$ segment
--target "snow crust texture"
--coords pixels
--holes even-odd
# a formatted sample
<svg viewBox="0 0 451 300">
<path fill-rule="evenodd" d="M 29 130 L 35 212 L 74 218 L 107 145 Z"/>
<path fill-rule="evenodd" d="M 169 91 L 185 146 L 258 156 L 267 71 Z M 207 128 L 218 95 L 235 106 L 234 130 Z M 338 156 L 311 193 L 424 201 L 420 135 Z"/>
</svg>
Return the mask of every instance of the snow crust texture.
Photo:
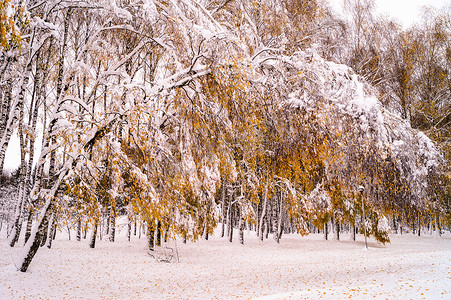
<svg viewBox="0 0 451 300">
<path fill-rule="evenodd" d="M 132 236 L 131 242 L 127 242 L 122 232 L 115 242 L 99 241 L 95 249 L 89 249 L 87 239 L 80 242 L 68 241 L 66 236 L 60 233 L 51 250 L 45 248 L 38 252 L 38 257 L 27 273 L 17 272 L 12 262 L 21 248 L 9 248 L 6 244 L 6 238 L 3 230 L 0 239 L 0 299 L 247 299 L 342 299 L 346 298 L 361 299 L 451 299 L 451 234 L 447 233 L 441 237 L 420 237 L 410 234 L 392 235 L 390 245 L 382 246 L 370 238 L 368 251 L 363 251 L 363 236 L 357 236 L 357 242 L 350 241 L 348 236 L 342 234 L 342 241 L 324 241 L 321 235 L 314 234 L 304 237 L 297 235 L 284 235 L 279 245 L 270 240 L 260 243 L 254 232 L 246 233 L 246 245 L 228 242 L 226 238 L 221 238 L 216 235 L 205 241 L 194 243 L 169 242 L 167 246 L 178 249 L 180 263 L 159 262 L 147 254 L 145 237 Z M 156 247 L 155 256 L 162 255 L 167 249 Z"/>
</svg>

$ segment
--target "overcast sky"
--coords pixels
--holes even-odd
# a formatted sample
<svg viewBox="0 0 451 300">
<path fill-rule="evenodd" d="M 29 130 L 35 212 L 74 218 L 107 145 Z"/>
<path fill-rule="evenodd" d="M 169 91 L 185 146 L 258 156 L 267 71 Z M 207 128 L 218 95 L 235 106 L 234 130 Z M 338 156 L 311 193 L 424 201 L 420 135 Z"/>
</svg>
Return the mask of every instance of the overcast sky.
<svg viewBox="0 0 451 300">
<path fill-rule="evenodd" d="M 421 7 L 426 6 L 433 6 L 437 8 L 441 8 L 445 6 L 451 4 L 451 0 L 376 0 L 377 9 L 382 13 L 390 15 L 401 21 L 402 25 L 407 27 L 413 24 L 419 17 L 421 13 Z"/>
<path fill-rule="evenodd" d="M 451 0 L 375 0 L 376 6 L 376 10 L 381 14 L 390 16 L 398 20 L 404 27 L 408 27 L 415 23 L 419 18 L 421 14 L 421 8 L 424 6 L 432 6 L 438 8 L 451 5 Z M 334 8 L 341 12 L 343 5 L 343 0 L 329 0 Z"/>
</svg>

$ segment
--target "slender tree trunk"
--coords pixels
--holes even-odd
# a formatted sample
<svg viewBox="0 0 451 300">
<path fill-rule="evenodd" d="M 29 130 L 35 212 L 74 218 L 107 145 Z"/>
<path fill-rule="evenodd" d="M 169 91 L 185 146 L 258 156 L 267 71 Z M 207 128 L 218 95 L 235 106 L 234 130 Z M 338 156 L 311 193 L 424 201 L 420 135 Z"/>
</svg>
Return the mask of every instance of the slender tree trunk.
<svg viewBox="0 0 451 300">
<path fill-rule="evenodd" d="M 263 204 L 261 216 L 259 226 L 260 226 L 258 230 L 259 230 L 260 234 L 260 240 L 263 241 L 264 235 L 264 225 L 265 217 L 267 209 L 267 198 L 268 188 L 268 184 L 267 181 L 264 188 L 263 199 Z"/>
<path fill-rule="evenodd" d="M 256 232 L 257 237 L 261 236 L 260 235 L 260 217 L 261 213 L 260 208 L 261 204 L 260 206 L 261 201 L 259 201 L 259 202 L 256 206 L 256 218 L 257 224 L 255 225 L 251 225 L 254 227 L 251 227 L 251 230 L 253 230 L 252 228 L 254 228 Z"/>
<path fill-rule="evenodd" d="M 436 230 L 438 231 L 439 236 L 441 236 L 441 233 L 442 235 L 440 220 L 438 212 L 435 217 Z"/>
<path fill-rule="evenodd" d="M 77 232 L 76 239 L 77 241 L 81 241 L 81 218 L 82 217 L 78 216 L 77 221 Z"/>
<path fill-rule="evenodd" d="M 109 241 L 114 243 L 115 239 L 116 219 L 116 207 L 114 203 L 111 208 L 110 221 L 110 230 Z"/>
<path fill-rule="evenodd" d="M 12 91 L 13 85 L 12 80 L 10 77 L 6 82 L 4 97 L 2 103 L 1 109 L 0 132 L 0 136 L 3 142 L 0 146 L 0 175 L 3 173 L 4 159 L 11 135 L 9 137 L 4 135 L 7 130 L 8 126 L 11 126 L 12 124 L 8 125 L 10 117 L 14 118 L 14 115 L 10 115 L 10 110 L 12 103 Z"/>
<path fill-rule="evenodd" d="M 134 236 L 138 235 L 137 234 L 137 221 L 135 216 L 134 223 Z"/>
<path fill-rule="evenodd" d="M 232 218 L 232 205 L 233 197 L 231 196 L 226 197 L 228 198 L 227 218 L 227 236 L 230 238 L 231 227 L 234 226 L 231 224 Z"/>
<path fill-rule="evenodd" d="M 157 225 L 156 237 L 156 241 L 155 245 L 157 246 L 161 246 L 161 221 L 158 220 Z"/>
<path fill-rule="evenodd" d="M 128 218 L 127 227 L 127 239 L 130 243 L 131 238 L 131 234 L 132 222 L 130 218 Z"/>
<path fill-rule="evenodd" d="M 335 220 L 335 238 L 336 240 L 340 240 L 340 224 L 337 219 L 336 217 Z"/>
<path fill-rule="evenodd" d="M 283 227 L 283 202 L 283 193 L 281 190 L 280 195 L 280 200 L 278 213 L 277 226 L 277 237 L 278 237 L 277 241 L 279 244 L 282 235 Z"/>
<path fill-rule="evenodd" d="M 68 226 L 70 225 L 67 225 L 68 237 L 69 242 L 71 239 L 71 227 Z"/>
<path fill-rule="evenodd" d="M 324 225 L 324 239 L 327 240 L 328 240 L 328 223 L 327 221 Z"/>
<path fill-rule="evenodd" d="M 398 228 L 396 220 L 396 216 L 394 214 L 393 219 L 393 225 L 394 233 L 397 234 L 398 234 Z"/>
<path fill-rule="evenodd" d="M 29 239 L 23 248 L 22 252 L 18 260 L 14 261 L 16 266 L 21 272 L 26 272 L 34 256 L 39 248 L 43 236 L 46 229 L 46 227 L 44 224 L 49 216 L 50 211 L 52 206 L 52 202 L 51 199 L 48 199 L 43 207 L 36 223 L 34 226 Z"/>
<path fill-rule="evenodd" d="M 93 230 L 93 231 L 91 239 L 90 244 L 89 243 L 90 248 L 95 248 L 96 238 L 97 238 L 98 224 L 99 223 L 97 219 L 96 218 L 94 223 Z"/>
<path fill-rule="evenodd" d="M 240 244 L 244 245 L 244 221 L 241 215 L 241 208 L 240 210 L 239 227 L 239 240 Z"/>
<path fill-rule="evenodd" d="M 23 125 L 20 121 L 19 126 L 20 150 L 21 160 L 19 180 L 19 190 L 16 207 L 15 216 L 15 220 L 13 225 L 13 229 L 11 234 L 10 247 L 14 247 L 19 238 L 22 227 L 22 213 L 24 205 L 25 195 L 26 190 L 25 167 L 25 149 L 24 134 L 22 129 Z M 23 107 L 20 107 L 20 115 L 23 119 Z"/>
<path fill-rule="evenodd" d="M 418 214 L 418 236 L 422 235 L 421 234 L 421 220 L 419 212 Z"/>
<path fill-rule="evenodd" d="M 266 214 L 265 223 L 265 239 L 268 239 L 271 227 L 269 226 L 271 225 L 270 222 L 270 213 L 268 213 Z"/>
<path fill-rule="evenodd" d="M 352 232 L 351 237 L 354 242 L 356 239 L 356 232 L 355 219 L 353 223 L 352 221 L 351 228 Z"/>
<path fill-rule="evenodd" d="M 85 225 L 83 229 L 83 239 L 86 239 L 87 238 L 87 234 L 88 226 L 87 222 L 85 222 Z"/>
<path fill-rule="evenodd" d="M 225 229 L 225 225 L 226 209 L 225 205 L 226 199 L 226 182 L 223 178 L 222 183 L 222 202 L 221 200 L 222 206 L 222 211 L 221 224 L 221 237 L 224 237 Z"/>
<path fill-rule="evenodd" d="M 229 233 L 228 232 L 229 242 L 232 242 L 233 238 L 233 223 L 234 215 L 233 217 L 234 211 L 233 206 L 229 205 L 231 212 L 230 210 L 229 225 L 228 227 Z M 230 201 L 231 203 L 233 199 L 229 199 Z"/>
<path fill-rule="evenodd" d="M 10 241 L 9 243 L 10 247 L 14 247 L 19 238 L 22 226 L 21 215 L 22 215 L 23 205 L 23 194 L 24 190 L 22 186 L 24 183 L 23 181 L 20 185 L 19 190 L 15 212 L 14 221 L 9 237 L 10 237 Z"/>
<path fill-rule="evenodd" d="M 272 223 L 273 239 L 278 243 L 279 243 L 278 226 L 278 211 L 277 198 L 273 199 L 273 202 L 271 206 L 272 218 Z"/>
<path fill-rule="evenodd" d="M 149 250 L 154 251 L 154 234 L 155 234 L 154 230 L 154 226 L 153 221 L 148 221 L 147 225 L 148 225 L 147 231 L 148 239 L 148 244 Z"/>
<path fill-rule="evenodd" d="M 52 215 L 50 211 L 48 217 L 44 219 L 43 226 L 44 229 L 41 240 L 41 245 L 39 246 L 43 247 L 46 243 L 48 236 L 49 226 L 49 222 L 51 222 L 51 219 L 50 219 Z"/>
<path fill-rule="evenodd" d="M 4 163 L 6 151 L 10 141 L 13 131 L 13 127 L 18 120 L 20 125 L 23 119 L 17 120 L 16 110 L 23 108 L 23 105 L 27 84 L 28 86 L 29 76 L 32 66 L 30 61 L 26 67 L 25 73 L 22 79 L 21 89 L 15 103 L 12 99 L 11 90 L 8 86 L 5 95 L 5 99 L 4 103 L 9 102 L 10 109 L 5 110 L 5 114 L 1 114 L 6 116 L 1 127 L 0 131 L 2 134 L 0 142 L 0 174 L 3 174 Z M 7 111 L 9 114 L 7 117 L 6 114 Z M 11 85 L 12 83 L 10 80 L 9 82 Z"/>
<path fill-rule="evenodd" d="M 105 235 L 107 235 L 107 237 L 110 233 L 110 229 L 111 217 L 111 208 L 108 208 L 107 212 L 108 216 L 106 221 L 105 230 Z"/>
<path fill-rule="evenodd" d="M 55 239 L 56 229 L 56 217 L 54 213 L 51 216 L 51 224 L 49 229 L 49 233 L 47 241 L 47 248 L 50 249 L 51 249 L 52 245 L 52 241 Z"/>
</svg>

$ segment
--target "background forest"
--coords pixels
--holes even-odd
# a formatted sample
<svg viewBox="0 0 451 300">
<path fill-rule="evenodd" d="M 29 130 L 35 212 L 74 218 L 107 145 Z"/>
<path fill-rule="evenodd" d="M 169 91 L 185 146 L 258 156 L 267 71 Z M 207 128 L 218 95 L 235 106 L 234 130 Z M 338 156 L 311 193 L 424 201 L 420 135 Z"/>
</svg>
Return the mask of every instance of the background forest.
<svg viewBox="0 0 451 300">
<path fill-rule="evenodd" d="M 144 225 L 151 247 L 177 235 L 192 240 L 209 236 L 220 221 L 231 240 L 234 227 L 239 231 L 242 244 L 244 226 L 253 228 L 262 240 L 271 232 L 277 243 L 284 232 L 306 233 L 316 230 L 327 232 L 332 224 L 338 238 L 340 230 L 361 231 L 364 217 L 367 231 L 382 243 L 388 242 L 390 229 L 402 232 L 403 228 L 421 234 L 421 228 L 440 232 L 451 223 L 450 129 L 451 119 L 451 17 L 449 11 L 427 10 L 415 26 L 405 29 L 391 20 L 374 16 L 374 2 L 367 0 L 345 0 L 345 7 L 351 19 L 341 20 L 329 7 L 327 1 L 289 0 L 167 0 L 76 0 L 29 1 L 8 0 L 0 2 L 0 171 L 3 171 L 6 150 L 14 131 L 19 135 L 21 160 L 19 170 L 1 177 L 0 230 L 8 230 L 11 248 L 17 243 L 21 232 L 25 230 L 25 245 L 16 265 L 25 272 L 41 244 L 50 247 L 56 228 L 75 228 L 78 241 L 90 232 L 91 248 L 104 231 L 113 242 L 118 216 L 127 216 L 129 236 Z M 35 144 L 42 134 L 42 151 L 36 155 Z"/>
</svg>

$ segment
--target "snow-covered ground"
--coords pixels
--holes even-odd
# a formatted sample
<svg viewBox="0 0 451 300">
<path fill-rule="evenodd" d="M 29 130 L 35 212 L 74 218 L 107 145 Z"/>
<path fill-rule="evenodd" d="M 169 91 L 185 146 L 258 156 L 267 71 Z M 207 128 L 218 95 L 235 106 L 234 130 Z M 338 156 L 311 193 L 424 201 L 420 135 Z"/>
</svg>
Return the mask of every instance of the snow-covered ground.
<svg viewBox="0 0 451 300">
<path fill-rule="evenodd" d="M 40 248 L 27 273 L 17 272 L 12 262 L 19 252 L 21 247 L 8 248 L 4 228 L 0 233 L 0 299 L 247 299 L 251 298 L 270 299 L 341 299 L 345 298 L 368 299 L 451 299 L 451 234 L 447 233 L 441 237 L 427 236 L 418 237 L 410 234 L 391 236 L 392 242 L 386 246 L 379 245 L 373 239 L 369 239 L 369 251 L 363 250 L 363 236 L 358 236 L 356 242 L 349 240 L 349 236 L 343 235 L 341 241 L 324 241 L 322 235 L 314 234 L 304 237 L 296 235 L 284 235 L 278 245 L 271 238 L 261 243 L 253 232 L 245 234 L 245 245 L 240 245 L 237 238 L 231 245 L 225 238 L 214 236 L 209 239 L 187 244 L 170 242 L 169 246 L 178 250 L 180 262 L 160 262 L 148 255 L 145 238 L 132 236 L 132 242 L 126 242 L 125 232 L 120 232 L 116 242 L 98 241 L 95 249 L 89 249 L 87 239 L 80 242 L 68 241 L 65 233 L 59 233 L 52 249 Z M 161 258 L 165 252 L 160 247 L 155 254 Z"/>
</svg>

